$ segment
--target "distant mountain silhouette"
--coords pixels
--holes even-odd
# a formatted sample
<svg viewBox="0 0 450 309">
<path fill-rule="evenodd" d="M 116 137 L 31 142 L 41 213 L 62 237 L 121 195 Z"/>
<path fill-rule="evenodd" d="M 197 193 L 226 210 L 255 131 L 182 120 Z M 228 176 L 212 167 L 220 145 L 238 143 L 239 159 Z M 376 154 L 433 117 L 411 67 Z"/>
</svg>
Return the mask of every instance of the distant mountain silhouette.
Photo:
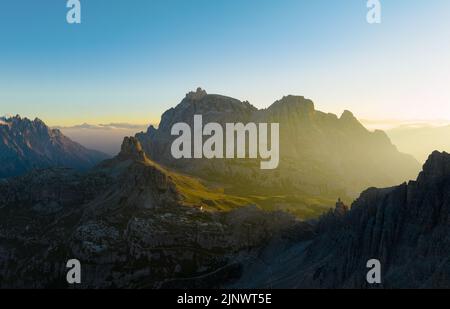
<svg viewBox="0 0 450 309">
<path fill-rule="evenodd" d="M 450 154 L 434 152 L 426 162 L 416 181 L 411 181 L 398 186 L 384 189 L 369 188 L 353 204 L 351 210 L 335 211 L 323 216 L 315 228 L 316 236 L 306 242 L 285 242 L 275 241 L 259 254 L 260 259 L 264 260 L 264 264 L 257 261 L 248 264 L 240 281 L 234 285 L 249 288 L 253 287 L 324 288 L 366 288 L 371 287 L 366 280 L 367 269 L 365 264 L 371 259 L 378 259 L 382 266 L 382 284 L 372 287 L 395 288 L 450 288 Z"/>
<path fill-rule="evenodd" d="M 267 109 L 259 110 L 247 102 L 219 95 L 211 95 L 199 88 L 196 92 L 188 93 L 179 105 L 165 112 L 157 129 L 152 126 L 145 132 L 136 135 L 146 153 L 155 161 L 167 166 L 226 186 L 228 191 L 234 194 L 261 196 L 295 196 L 295 209 L 303 209 L 300 214 L 304 216 L 316 215 L 321 203 L 331 205 L 338 195 L 349 201 L 365 188 L 372 186 L 380 187 L 393 185 L 414 178 L 420 169 L 420 164 L 411 156 L 399 152 L 383 131 L 371 132 L 365 129 L 350 111 L 345 111 L 340 117 L 315 110 L 313 102 L 300 96 L 287 96 L 276 102 Z M 170 135 L 174 123 L 183 122 L 193 125 L 194 114 L 201 114 L 204 122 L 232 123 L 243 122 L 269 123 L 275 122 L 280 124 L 280 164 L 278 169 L 271 171 L 261 171 L 256 160 L 174 160 L 170 152 L 172 142 L 176 137 Z M 282 200 L 268 203 L 291 207 L 289 201 Z M 311 204 L 317 206 L 310 209 Z"/>
<path fill-rule="evenodd" d="M 34 169 L 52 167 L 67 167 L 79 169 L 88 169 L 109 156 L 100 152 L 87 149 L 79 144 L 72 141 L 61 133 L 59 130 L 47 127 L 44 122 L 39 119 L 31 120 L 17 116 L 9 118 L 0 118 L 0 160 L 2 163 L 0 167 L 0 178 L 3 178 L 20 175 Z"/>
</svg>

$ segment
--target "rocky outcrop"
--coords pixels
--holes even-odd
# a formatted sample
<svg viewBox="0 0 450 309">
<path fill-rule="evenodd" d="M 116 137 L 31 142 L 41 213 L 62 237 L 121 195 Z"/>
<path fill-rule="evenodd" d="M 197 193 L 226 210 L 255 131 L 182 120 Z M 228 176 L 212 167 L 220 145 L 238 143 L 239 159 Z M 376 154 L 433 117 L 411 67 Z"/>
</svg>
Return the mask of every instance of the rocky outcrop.
<svg viewBox="0 0 450 309">
<path fill-rule="evenodd" d="M 339 198 L 336 204 L 335 210 L 334 211 L 334 215 L 337 216 L 341 217 L 345 215 L 346 215 L 349 210 L 348 206 L 343 203 L 340 198 Z"/>
<path fill-rule="evenodd" d="M 144 152 L 140 143 L 136 138 L 130 137 L 125 137 L 121 147 L 121 150 L 118 156 L 119 159 L 128 159 L 133 160 L 145 162 L 147 159 L 145 152 Z"/>
<path fill-rule="evenodd" d="M 383 189 L 369 188 L 353 204 L 351 210 L 344 215 L 333 213 L 325 215 L 316 226 L 317 236 L 311 241 L 286 244 L 284 248 L 275 252 L 268 247 L 264 253 L 266 263 L 265 268 L 270 268 L 272 272 L 261 275 L 259 279 L 250 284 L 244 275 L 238 286 L 254 286 L 327 288 L 450 288 L 450 154 L 434 152 L 429 158 L 417 180 L 394 187 Z M 370 285 L 366 280 L 367 270 L 366 263 L 372 259 L 378 259 L 382 266 L 382 284 Z M 281 265 L 277 264 L 278 259 L 289 265 L 288 269 L 281 269 Z M 252 272 L 258 271 L 258 267 L 253 265 Z"/>
<path fill-rule="evenodd" d="M 113 159 L 102 162 L 94 171 L 116 176 L 117 183 L 113 185 L 107 194 L 107 198 L 99 201 L 94 208 L 97 213 L 101 208 L 110 209 L 109 205 L 128 205 L 134 208 L 150 209 L 173 206 L 180 203 L 180 197 L 175 184 L 166 170 L 148 159 L 139 141 L 133 137 L 125 137 L 121 147 L 121 152 Z"/>
<path fill-rule="evenodd" d="M 21 175 L 34 169 L 54 167 L 65 167 L 85 170 L 93 166 L 102 160 L 106 159 L 108 155 L 95 151 L 86 149 L 79 144 L 72 141 L 56 129 L 51 129 L 46 126 L 44 122 L 39 119 L 31 120 L 18 116 L 10 118 L 2 118 L 0 124 L 0 160 L 2 163 L 0 167 L 0 178 L 5 178 L 13 176 Z"/>
</svg>

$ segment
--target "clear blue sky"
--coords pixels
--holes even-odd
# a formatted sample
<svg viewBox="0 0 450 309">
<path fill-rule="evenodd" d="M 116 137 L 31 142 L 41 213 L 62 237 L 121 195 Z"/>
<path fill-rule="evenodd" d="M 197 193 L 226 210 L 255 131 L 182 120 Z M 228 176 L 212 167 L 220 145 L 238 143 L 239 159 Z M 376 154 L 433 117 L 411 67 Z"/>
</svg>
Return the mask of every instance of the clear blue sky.
<svg viewBox="0 0 450 309">
<path fill-rule="evenodd" d="M 178 103 L 186 92 L 201 86 L 211 93 L 219 93 L 247 100 L 259 107 L 265 107 L 285 94 L 298 94 L 311 98 L 321 110 L 337 113 L 350 108 L 358 117 L 376 119 L 450 119 L 450 0 L 382 0 L 382 24 L 373 26 L 366 22 L 366 0 L 82 0 L 82 25 L 66 24 L 66 0 L 0 0 L 0 114 L 19 114 L 30 117 L 38 116 L 53 125 L 67 125 L 85 122 L 95 123 L 116 122 L 144 123 L 158 120 L 162 112 Z"/>
</svg>

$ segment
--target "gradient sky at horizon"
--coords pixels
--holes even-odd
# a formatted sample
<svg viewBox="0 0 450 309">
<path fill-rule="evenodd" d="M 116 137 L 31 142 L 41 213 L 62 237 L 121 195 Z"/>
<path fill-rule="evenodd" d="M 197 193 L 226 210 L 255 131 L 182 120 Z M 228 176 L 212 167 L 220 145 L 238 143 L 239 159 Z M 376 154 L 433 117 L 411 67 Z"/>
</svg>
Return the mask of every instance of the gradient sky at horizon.
<svg viewBox="0 0 450 309">
<path fill-rule="evenodd" d="M 176 105 L 187 92 L 201 86 L 211 93 L 218 93 L 249 101 L 261 109 L 287 94 L 303 95 L 313 100 L 318 110 L 339 114 L 346 108 L 362 119 L 437 120 L 450 120 L 450 2 L 446 0 L 382 0 L 382 24 L 373 26 L 366 22 L 366 0 L 331 1 L 327 0 L 136 0 L 130 1 L 82 0 L 82 25 L 66 24 L 66 0 L 0 0 L 0 114 L 18 114 L 32 118 L 39 117 L 51 125 L 122 122 L 135 123 L 156 123 L 163 111 Z"/>
</svg>

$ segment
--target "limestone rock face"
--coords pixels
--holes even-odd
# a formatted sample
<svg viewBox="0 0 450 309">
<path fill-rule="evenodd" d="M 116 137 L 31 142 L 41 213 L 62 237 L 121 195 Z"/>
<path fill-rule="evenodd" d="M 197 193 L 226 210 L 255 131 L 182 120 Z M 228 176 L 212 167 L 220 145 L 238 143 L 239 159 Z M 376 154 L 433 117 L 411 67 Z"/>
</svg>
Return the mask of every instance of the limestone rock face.
<svg viewBox="0 0 450 309">
<path fill-rule="evenodd" d="M 382 131 L 370 132 L 363 127 L 351 112 L 346 111 L 339 117 L 316 110 L 312 101 L 301 96 L 285 96 L 266 109 L 259 110 L 247 102 L 219 95 L 209 94 L 199 89 L 188 94 L 175 108 L 171 108 L 163 114 L 158 129 L 150 127 L 147 132 L 136 135 L 144 150 L 152 160 L 174 169 L 198 176 L 207 180 L 223 183 L 238 190 L 242 188 L 255 194 L 269 193 L 275 195 L 291 194 L 300 191 L 305 197 L 324 196 L 333 202 L 339 195 L 346 200 L 357 197 L 360 192 L 368 187 L 374 186 L 379 187 L 390 186 L 415 178 L 420 169 L 420 164 L 409 155 L 401 154 Z M 175 160 L 171 154 L 171 144 L 177 136 L 171 136 L 171 128 L 176 123 L 183 122 L 193 126 L 194 115 L 202 115 L 204 123 L 215 122 L 225 127 L 225 123 L 280 123 L 280 165 L 276 171 L 260 171 L 259 160 L 222 160 L 218 159 L 208 160 Z"/>
</svg>

